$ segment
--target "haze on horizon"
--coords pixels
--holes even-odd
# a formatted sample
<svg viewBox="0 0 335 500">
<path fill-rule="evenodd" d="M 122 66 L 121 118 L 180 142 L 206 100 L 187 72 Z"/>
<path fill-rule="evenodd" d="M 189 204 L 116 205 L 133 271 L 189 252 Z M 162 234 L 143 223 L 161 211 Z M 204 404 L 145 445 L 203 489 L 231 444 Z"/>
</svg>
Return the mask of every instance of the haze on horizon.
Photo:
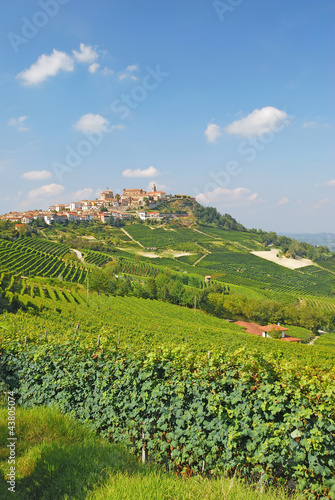
<svg viewBox="0 0 335 500">
<path fill-rule="evenodd" d="M 94 197 L 108 186 L 115 192 L 134 187 L 150 189 L 153 182 L 166 193 L 189 194 L 206 206 L 214 206 L 222 213 L 229 213 L 245 226 L 288 233 L 335 233 L 334 116 L 332 86 L 334 71 L 331 55 L 335 6 L 333 1 L 289 0 L 224 1 L 182 0 L 175 2 L 101 0 L 98 5 L 88 0 L 41 0 L 37 1 L 2 1 L 0 21 L 2 35 L 0 71 L 1 98 L 0 212 L 48 207 L 55 203 Z"/>
</svg>

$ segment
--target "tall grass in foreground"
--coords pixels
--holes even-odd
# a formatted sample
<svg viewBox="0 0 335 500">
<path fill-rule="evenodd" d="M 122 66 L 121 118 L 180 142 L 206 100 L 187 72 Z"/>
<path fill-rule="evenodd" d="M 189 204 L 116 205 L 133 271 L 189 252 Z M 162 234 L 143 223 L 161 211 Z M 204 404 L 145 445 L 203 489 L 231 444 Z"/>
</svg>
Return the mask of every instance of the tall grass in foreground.
<svg viewBox="0 0 335 500">
<path fill-rule="evenodd" d="M 30 409 L 17 408 L 16 417 L 16 493 L 9 492 L 5 477 L 8 471 L 8 444 L 7 409 L 0 409 L 0 498 L 4 500 L 13 498 L 27 500 L 41 499 L 56 500 L 61 499 L 114 500 L 198 500 L 284 500 L 288 498 L 283 491 L 279 489 L 262 492 L 259 487 L 248 487 L 237 478 L 228 478 L 224 477 L 213 479 L 198 477 L 185 478 L 161 471 L 153 465 L 142 465 L 131 455 L 120 446 L 116 446 L 99 437 L 68 415 L 61 415 L 57 409 L 39 407 Z M 291 500 L 303 500 L 303 496 L 290 496 Z"/>
</svg>

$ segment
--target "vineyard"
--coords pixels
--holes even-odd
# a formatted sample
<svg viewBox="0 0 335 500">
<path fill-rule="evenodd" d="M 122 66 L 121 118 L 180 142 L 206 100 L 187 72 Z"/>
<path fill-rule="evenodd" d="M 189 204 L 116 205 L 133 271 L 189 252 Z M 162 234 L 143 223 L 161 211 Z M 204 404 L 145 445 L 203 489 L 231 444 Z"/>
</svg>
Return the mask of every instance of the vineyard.
<svg viewBox="0 0 335 500">
<path fill-rule="evenodd" d="M 223 349 L 227 350 L 240 348 L 255 349 L 263 353 L 273 352 L 288 359 L 297 361 L 317 367 L 331 368 L 335 363 L 335 341 L 333 350 L 319 348 L 319 339 L 314 346 L 295 345 L 274 340 L 261 338 L 245 333 L 244 329 L 234 324 L 207 314 L 199 310 L 195 311 L 163 302 L 129 297 L 110 296 L 91 294 L 87 301 L 87 292 L 79 285 L 54 281 L 50 283 L 40 278 L 31 278 L 24 280 L 8 276 L 0 275 L 1 286 L 5 296 L 14 298 L 23 305 L 39 312 L 38 316 L 25 313 L 4 314 L 4 320 L 10 329 L 12 339 L 21 343 L 26 336 L 28 343 L 36 343 L 47 329 L 49 339 L 53 342 L 62 342 L 73 339 L 75 325 L 81 324 L 76 338 L 93 346 L 99 334 L 101 344 L 107 347 L 115 345 L 120 338 L 121 345 L 139 349 L 150 349 L 161 344 L 173 346 L 186 345 L 194 351 L 206 353 L 210 350 Z M 288 326 L 292 331 L 292 335 L 304 339 L 309 337 L 310 332 L 302 328 Z M 330 339 L 335 339 L 335 335 L 328 334 Z"/>
<path fill-rule="evenodd" d="M 335 280 L 333 275 L 327 271 L 313 266 L 307 267 L 302 270 L 291 270 L 268 261 L 260 262 L 259 258 L 251 254 L 237 252 L 223 251 L 219 251 L 215 245 L 211 244 L 208 248 L 212 251 L 197 266 L 220 273 L 222 278 L 226 281 L 235 284 L 247 286 L 262 290 L 271 290 L 279 292 L 288 293 L 296 296 L 309 295 L 322 295 L 328 297 L 334 297 L 334 290 Z"/>
<path fill-rule="evenodd" d="M 30 276 L 41 276 L 53 278 L 59 278 L 73 282 L 83 283 L 86 279 L 87 271 L 85 267 L 72 261 L 66 261 L 56 253 L 62 252 L 63 256 L 70 250 L 57 244 L 44 242 L 44 250 L 38 249 L 36 244 L 31 242 L 27 244 L 23 243 L 19 240 L 14 243 L 2 240 L 0 240 L 0 270 Z M 51 253 L 45 252 L 47 247 Z"/>
<path fill-rule="evenodd" d="M 19 405 L 26 406 L 57 403 L 64 413 L 70 412 L 113 442 L 123 442 L 137 457 L 142 451 L 164 469 L 188 475 L 200 473 L 210 476 L 222 471 L 266 484 L 289 486 L 303 492 L 305 499 L 335 498 L 334 476 L 335 452 L 335 333 L 328 333 L 314 338 L 306 327 L 287 325 L 288 334 L 303 340 L 301 344 L 254 336 L 232 322 L 206 313 L 198 308 L 217 302 L 221 308 L 231 305 L 233 318 L 241 305 L 262 308 L 275 306 L 268 299 L 295 310 L 310 305 L 314 314 L 320 310 L 326 311 L 328 320 L 335 311 L 335 281 L 331 263 L 293 271 L 252 255 L 249 251 L 260 247 L 259 236 L 202 226 L 153 228 L 140 224 L 129 224 L 126 228 L 130 235 L 143 245 L 143 249 L 119 229 L 99 227 L 84 245 L 73 228 L 71 237 L 54 231 L 50 240 L 46 229 L 44 236 L 20 237 L 12 241 L 0 239 L 0 293 L 2 312 L 0 324 L 0 366 L 2 390 L 14 389 Z M 112 286 L 106 293 L 93 291 L 95 277 L 108 277 Z M 168 291 L 172 303 L 175 289 L 185 299 L 176 302 L 189 308 L 164 301 L 159 295 L 159 288 Z M 152 247 L 161 256 L 154 259 L 136 252 Z M 71 241 L 76 241 L 83 258 L 79 260 L 73 251 Z M 192 254 L 176 257 L 167 249 Z M 141 295 L 142 291 L 151 289 L 152 295 Z M 211 283 L 205 283 L 205 275 L 211 275 Z"/>
<path fill-rule="evenodd" d="M 15 241 L 14 244 L 14 248 L 23 250 L 27 249 L 31 249 L 36 250 L 45 254 L 53 255 L 61 257 L 65 255 L 69 252 L 69 248 L 65 245 L 53 242 L 52 241 L 40 238 L 22 238 Z"/>
<path fill-rule="evenodd" d="M 237 469 L 242 477 L 287 486 L 293 479 L 296 490 L 304 492 L 306 498 L 334 498 L 333 476 L 335 425 L 334 405 L 335 383 L 335 334 L 322 335 L 313 345 L 294 345 L 278 340 L 264 339 L 247 334 L 238 326 L 200 312 L 156 301 L 91 294 L 88 299 L 85 290 L 79 285 L 64 283 L 46 285 L 43 279 L 31 278 L 25 282 L 31 307 L 40 310 L 39 315 L 22 312 L 3 314 L 3 321 L 6 327 L 0 338 L 2 389 L 14 390 L 19 404 L 25 406 L 49 404 L 55 400 L 64 413 L 72 412 L 79 419 L 113 441 L 124 443 L 138 457 L 144 442 L 147 455 L 163 468 L 186 474 L 218 472 L 223 470 L 233 474 Z M 292 333 L 307 336 L 307 331 L 292 328 Z"/>
</svg>

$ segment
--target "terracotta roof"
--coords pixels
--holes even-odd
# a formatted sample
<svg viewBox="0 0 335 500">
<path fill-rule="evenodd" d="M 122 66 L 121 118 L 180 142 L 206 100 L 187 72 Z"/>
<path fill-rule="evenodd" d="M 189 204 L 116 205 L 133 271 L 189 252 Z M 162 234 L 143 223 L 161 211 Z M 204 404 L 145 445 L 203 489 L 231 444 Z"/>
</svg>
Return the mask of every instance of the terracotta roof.
<svg viewBox="0 0 335 500">
<path fill-rule="evenodd" d="M 279 325 L 270 324 L 272 325 L 269 325 L 261 327 L 263 332 L 264 331 L 269 332 L 274 329 L 277 331 L 288 331 L 288 328 L 283 327 Z"/>
<path fill-rule="evenodd" d="M 259 325 L 258 324 L 241 321 L 238 321 L 234 323 L 246 329 L 246 332 L 255 335 L 262 336 L 262 327 Z"/>
<path fill-rule="evenodd" d="M 276 325 L 270 325 L 262 326 L 258 324 L 241 321 L 238 321 L 234 323 L 246 329 L 246 332 L 257 336 L 262 336 L 262 331 L 268 332 L 272 332 L 270 331 L 274 329 L 277 331 L 287 331 L 290 329 Z M 302 339 L 296 338 L 290 336 L 286 336 L 282 338 L 281 339 L 281 340 L 289 342 L 301 342 Z"/>
<path fill-rule="evenodd" d="M 303 340 L 301 339 L 288 336 L 286 336 L 280 340 L 283 340 L 281 341 L 294 342 L 300 342 Z"/>
</svg>

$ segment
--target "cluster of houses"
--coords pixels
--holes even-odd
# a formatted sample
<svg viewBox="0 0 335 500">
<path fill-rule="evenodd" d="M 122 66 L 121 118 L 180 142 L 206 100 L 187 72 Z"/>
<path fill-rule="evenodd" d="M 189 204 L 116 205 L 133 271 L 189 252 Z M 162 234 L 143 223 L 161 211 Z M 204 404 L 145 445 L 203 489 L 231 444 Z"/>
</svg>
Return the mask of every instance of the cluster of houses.
<svg viewBox="0 0 335 500">
<path fill-rule="evenodd" d="M 23 212 L 11 212 L 0 217 L 0 220 L 7 220 L 25 225 L 39 219 L 50 225 L 55 222 L 60 223 L 68 221 L 83 222 L 88 221 L 99 220 L 105 223 L 110 221 L 111 218 L 115 220 L 129 220 L 132 214 L 143 220 L 160 220 L 164 217 L 184 217 L 188 214 L 162 214 L 152 209 L 157 207 L 161 201 L 174 199 L 185 195 L 179 195 L 167 197 L 165 192 L 157 190 L 154 183 L 152 191 L 148 192 L 142 189 L 123 189 L 123 195 L 115 194 L 108 188 L 101 193 L 99 198 L 92 200 L 85 200 L 77 201 L 66 204 L 56 204 L 49 207 L 49 210 L 31 210 Z M 145 205 L 146 209 L 142 209 Z"/>
</svg>

